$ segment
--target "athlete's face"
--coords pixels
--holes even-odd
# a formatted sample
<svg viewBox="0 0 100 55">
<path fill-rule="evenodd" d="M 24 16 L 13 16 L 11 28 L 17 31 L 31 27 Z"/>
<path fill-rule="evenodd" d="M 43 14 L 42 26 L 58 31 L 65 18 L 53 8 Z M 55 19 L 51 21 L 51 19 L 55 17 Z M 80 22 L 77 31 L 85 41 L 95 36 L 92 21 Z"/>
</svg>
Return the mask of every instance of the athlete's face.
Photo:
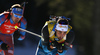
<svg viewBox="0 0 100 55">
<path fill-rule="evenodd" d="M 66 34 L 66 31 L 60 31 L 55 29 L 56 33 L 56 37 L 57 35 L 58 39 L 62 40 L 60 39 L 63 39 Z"/>
<path fill-rule="evenodd" d="M 15 14 L 13 12 L 11 17 L 14 23 L 18 23 L 22 17 L 23 16 L 19 14 Z"/>
</svg>

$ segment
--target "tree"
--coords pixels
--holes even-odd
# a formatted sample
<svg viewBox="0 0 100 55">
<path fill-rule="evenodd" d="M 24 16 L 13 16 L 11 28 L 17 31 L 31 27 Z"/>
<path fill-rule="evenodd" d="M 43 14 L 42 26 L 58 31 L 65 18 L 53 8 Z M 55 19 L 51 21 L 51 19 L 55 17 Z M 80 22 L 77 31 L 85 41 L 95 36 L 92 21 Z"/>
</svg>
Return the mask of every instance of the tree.
<svg viewBox="0 0 100 55">
<path fill-rule="evenodd" d="M 93 38 L 94 42 L 93 41 L 94 44 L 93 49 L 94 49 L 93 53 L 94 51 L 94 55 L 100 55 L 100 0 L 94 0 L 95 2 L 94 9 L 94 13 L 93 24 L 93 28 L 94 32 L 93 30 L 94 36 L 94 40 Z"/>
</svg>

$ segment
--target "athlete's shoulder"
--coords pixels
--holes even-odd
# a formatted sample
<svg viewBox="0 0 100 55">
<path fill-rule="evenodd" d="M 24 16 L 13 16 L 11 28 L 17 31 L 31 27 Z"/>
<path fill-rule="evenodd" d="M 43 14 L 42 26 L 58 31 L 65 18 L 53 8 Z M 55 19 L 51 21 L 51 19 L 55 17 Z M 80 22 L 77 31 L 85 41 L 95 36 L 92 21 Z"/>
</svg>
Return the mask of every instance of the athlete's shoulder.
<svg viewBox="0 0 100 55">
<path fill-rule="evenodd" d="M 6 16 L 10 13 L 6 11 L 5 11 L 1 13 L 0 12 L 0 16 L 5 15 Z"/>
<path fill-rule="evenodd" d="M 53 24 L 57 22 L 55 21 L 46 21 L 46 23 L 51 24 Z"/>
<path fill-rule="evenodd" d="M 4 12 L 0 13 L 0 21 L 4 21 L 8 16 L 9 12 Z"/>
</svg>

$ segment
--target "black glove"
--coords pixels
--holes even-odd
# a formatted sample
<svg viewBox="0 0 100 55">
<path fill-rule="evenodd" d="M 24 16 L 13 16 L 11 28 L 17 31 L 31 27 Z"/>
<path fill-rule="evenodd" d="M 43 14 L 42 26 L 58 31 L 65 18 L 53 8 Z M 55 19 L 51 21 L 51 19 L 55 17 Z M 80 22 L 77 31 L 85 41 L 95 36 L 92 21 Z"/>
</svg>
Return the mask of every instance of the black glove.
<svg viewBox="0 0 100 55">
<path fill-rule="evenodd" d="M 58 48 L 56 49 L 60 51 L 57 52 L 62 53 L 64 48 L 65 43 L 64 45 L 65 42 L 61 43 L 59 43 L 55 40 L 56 41 L 52 41 L 51 44 L 52 46 Z M 47 48 L 50 50 L 53 50 L 49 48 Z M 50 47 L 50 46 L 49 45 L 49 47 Z"/>
<path fill-rule="evenodd" d="M 57 49 L 62 50 L 63 50 L 63 48 L 65 44 L 63 43 L 59 43 L 58 42 Z"/>
<path fill-rule="evenodd" d="M 53 41 L 52 40 L 51 45 L 54 47 L 58 46 L 58 42 L 57 41 Z"/>
<path fill-rule="evenodd" d="M 57 47 L 56 45 L 57 49 L 58 50 L 60 50 L 57 52 L 62 53 L 63 52 L 65 44 L 65 42 L 61 43 L 58 43 Z"/>
<path fill-rule="evenodd" d="M 49 44 L 47 48 L 49 49 L 47 50 L 51 50 L 50 51 L 54 49 L 54 47 L 56 47 L 58 43 L 57 41 L 49 41 Z"/>
<path fill-rule="evenodd" d="M 9 47 L 7 44 L 3 43 L 1 45 L 1 49 L 4 50 L 8 50 L 8 46 Z"/>
<path fill-rule="evenodd" d="M 13 35 L 14 39 L 18 39 L 21 35 L 19 31 L 17 31 L 19 30 L 15 31 Z"/>
</svg>

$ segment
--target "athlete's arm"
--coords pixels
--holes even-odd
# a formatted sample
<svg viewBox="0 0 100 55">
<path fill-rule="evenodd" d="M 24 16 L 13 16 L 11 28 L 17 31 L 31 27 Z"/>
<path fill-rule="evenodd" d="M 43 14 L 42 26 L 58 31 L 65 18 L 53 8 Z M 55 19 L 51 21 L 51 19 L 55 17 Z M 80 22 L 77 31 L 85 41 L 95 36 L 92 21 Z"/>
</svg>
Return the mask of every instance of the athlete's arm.
<svg viewBox="0 0 100 55">
<path fill-rule="evenodd" d="M 75 37 L 74 31 L 73 30 L 69 30 L 71 31 L 67 34 L 66 42 L 72 44 L 73 41 Z"/>
<path fill-rule="evenodd" d="M 49 34 L 48 29 L 48 25 L 46 25 L 42 28 L 41 33 L 44 40 L 41 40 L 43 50 L 45 51 L 43 52 L 50 52 L 50 51 L 49 47 L 50 49 L 49 44 Z"/>
<path fill-rule="evenodd" d="M 25 29 L 26 29 L 27 23 L 25 19 L 24 19 L 21 21 L 20 28 Z M 17 39 L 19 40 L 23 40 L 25 38 L 25 34 L 26 32 L 19 30 L 20 34 L 21 34 L 19 38 Z"/>
</svg>

